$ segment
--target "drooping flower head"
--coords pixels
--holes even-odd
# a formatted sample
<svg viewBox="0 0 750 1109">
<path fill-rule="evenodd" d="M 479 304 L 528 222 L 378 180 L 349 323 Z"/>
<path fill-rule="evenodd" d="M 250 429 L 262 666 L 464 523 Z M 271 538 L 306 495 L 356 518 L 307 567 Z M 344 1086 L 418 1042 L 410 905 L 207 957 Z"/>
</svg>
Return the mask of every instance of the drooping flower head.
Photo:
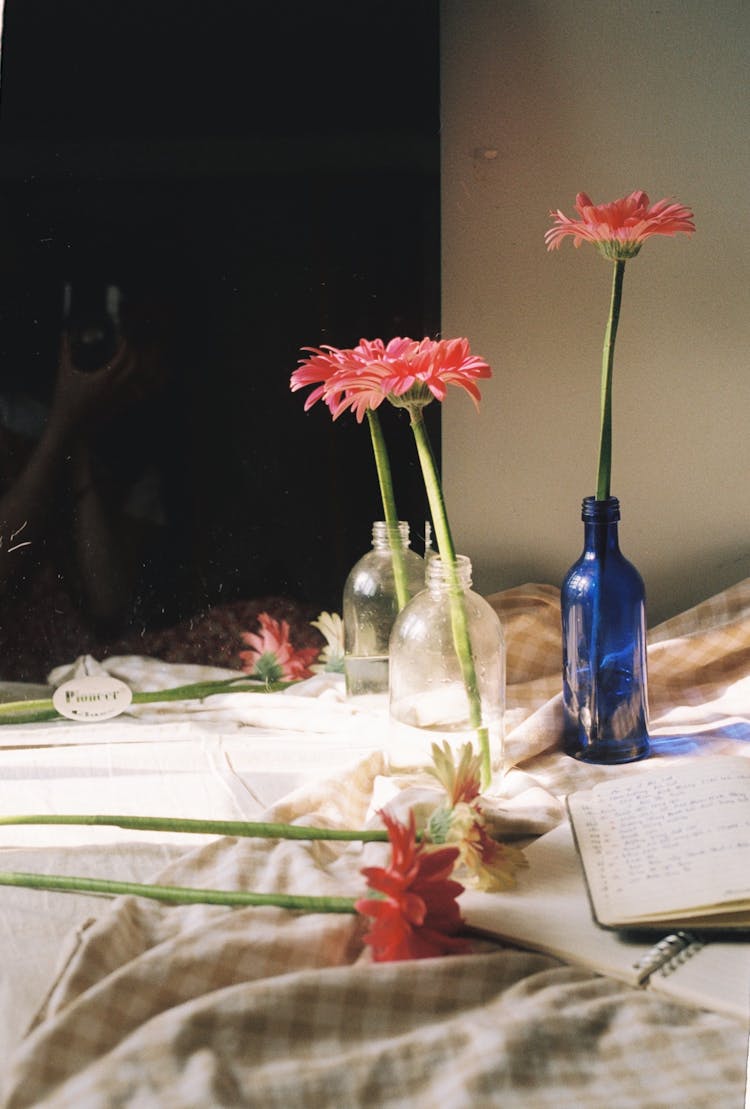
<svg viewBox="0 0 750 1109">
<path fill-rule="evenodd" d="M 358 422 L 362 422 L 367 409 L 376 410 L 386 399 L 399 407 L 422 407 L 433 399 L 445 400 L 448 385 L 454 385 L 464 389 L 478 406 L 480 394 L 475 380 L 491 377 L 491 370 L 484 360 L 471 354 L 468 339 L 434 340 L 425 338 L 420 341 L 398 337 L 385 344 L 381 339 L 363 340 L 353 349 L 341 349 L 326 345 L 321 348 L 305 348 L 312 356 L 302 360 L 290 379 L 292 392 L 311 384 L 317 385 L 305 401 L 305 411 L 322 398 L 335 418 L 347 410 L 353 411 Z"/>
<path fill-rule="evenodd" d="M 468 942 L 457 935 L 463 924 L 457 899 L 464 887 L 449 877 L 459 853 L 456 847 L 430 848 L 416 841 L 415 817 L 411 811 L 408 825 L 404 825 L 383 810 L 381 816 L 387 828 L 392 854 L 390 865 L 386 867 L 367 867 L 362 870 L 371 891 L 382 896 L 360 898 L 355 905 L 358 912 L 373 919 L 370 929 L 363 941 L 370 945 L 376 962 L 424 958 L 469 951 Z"/>
<path fill-rule="evenodd" d="M 487 891 L 513 889 L 516 885 L 516 870 L 529 866 L 522 849 L 495 839 L 490 835 L 484 816 L 478 804 L 461 802 L 453 807 L 445 833 L 444 843 L 457 846 L 459 853 L 457 868 L 462 868 L 462 878 L 465 871 L 468 883 L 476 888 Z"/>
<path fill-rule="evenodd" d="M 270 682 L 281 681 L 294 681 L 311 677 L 313 673 L 310 666 L 318 656 L 318 647 L 296 648 L 291 644 L 289 623 L 284 620 L 278 621 L 265 612 L 259 614 L 260 632 L 242 632 L 242 640 L 250 649 L 239 653 L 243 671 L 255 678 Z"/>
<path fill-rule="evenodd" d="M 445 790 L 451 807 L 461 802 L 471 802 L 480 795 L 481 758 L 470 743 L 463 744 L 460 751 L 458 764 L 456 764 L 453 750 L 448 742 L 444 741 L 442 747 L 433 742 L 431 750 L 432 766 L 426 769 L 438 780 Z"/>
<path fill-rule="evenodd" d="M 545 235 L 548 250 L 557 249 L 567 235 L 572 236 L 575 248 L 585 241 L 594 243 L 605 257 L 615 260 L 626 260 L 636 256 L 644 242 L 653 235 L 674 235 L 680 232 L 690 235 L 695 231 L 693 211 L 678 203 L 665 198 L 651 206 L 647 193 L 636 191 L 607 204 L 595 205 L 585 192 L 577 194 L 575 206 L 581 218 L 571 219 L 558 209 L 550 213 L 555 222 Z"/>
<path fill-rule="evenodd" d="M 463 868 L 473 886 L 485 890 L 511 889 L 516 885 L 515 870 L 528 865 L 523 852 L 517 848 L 497 841 L 490 835 L 482 808 L 480 793 L 481 755 L 468 743 L 462 744 L 457 763 L 451 746 L 447 741 L 441 746 L 432 744 L 433 766 L 429 769 L 447 792 L 447 804 L 433 812 L 428 823 L 429 835 L 433 842 L 457 846 L 459 854 L 457 868 Z"/>
</svg>

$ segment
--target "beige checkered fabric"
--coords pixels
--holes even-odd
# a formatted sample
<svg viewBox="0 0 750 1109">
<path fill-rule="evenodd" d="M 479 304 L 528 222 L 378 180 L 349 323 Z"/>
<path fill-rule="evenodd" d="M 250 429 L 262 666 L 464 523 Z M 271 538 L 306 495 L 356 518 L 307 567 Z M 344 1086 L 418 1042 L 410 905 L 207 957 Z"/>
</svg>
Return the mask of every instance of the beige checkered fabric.
<svg viewBox="0 0 750 1109">
<path fill-rule="evenodd" d="M 110 905 L 85 929 L 32 1030 L 11 1061 L 6 1107 L 192 1107 L 253 1106 L 316 1109 L 366 1106 L 531 1109 L 743 1109 L 749 1030 L 721 1016 L 679 1006 L 546 957 L 482 943 L 473 955 L 375 966 L 362 944 L 363 922 L 352 916 L 293 915 L 276 909 L 223 910 L 215 907 L 170 907 L 124 897 Z M 732 753 L 750 756 L 750 580 L 654 631 L 650 655 L 656 758 Z M 580 766 L 560 753 L 559 604 L 555 590 L 531 585 L 491 599 L 505 623 L 509 660 L 509 760 L 513 765 L 497 807 L 497 823 L 508 832 L 542 831 L 561 819 L 563 794 L 611 774 L 647 773 L 652 761 L 616 769 Z M 185 885 L 346 894 L 361 892 L 361 846 L 223 839 L 178 858 L 160 879 Z M 275 818 L 348 826 L 364 821 L 383 762 L 376 753 L 350 774 L 291 795 L 271 812 Z"/>
</svg>

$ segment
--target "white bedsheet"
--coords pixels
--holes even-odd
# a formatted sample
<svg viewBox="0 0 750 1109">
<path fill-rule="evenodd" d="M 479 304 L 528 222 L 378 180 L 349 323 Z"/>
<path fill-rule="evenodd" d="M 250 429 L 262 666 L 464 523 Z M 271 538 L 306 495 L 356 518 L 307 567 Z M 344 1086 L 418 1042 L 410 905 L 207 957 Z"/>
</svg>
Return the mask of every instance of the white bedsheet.
<svg viewBox="0 0 750 1109">
<path fill-rule="evenodd" d="M 285 914 L 279 910 L 223 910 L 4 889 L 0 894 L 0 983 L 2 1051 L 8 1077 L 8 1107 L 131 1104 L 218 1106 L 260 1103 L 299 1106 L 503 1105 L 503 1109 L 662 1109 L 667 1106 L 743 1109 L 748 1030 L 717 1014 L 684 1008 L 547 958 L 490 945 L 474 955 L 372 967 L 356 919 Z M 256 818 L 268 810 L 275 819 L 328 821 L 346 826 L 365 821 L 376 785 L 388 771 L 382 748 L 386 707 L 347 703 L 338 676 L 322 676 L 281 695 L 223 695 L 197 705 L 144 706 L 107 723 L 0 727 L 0 813 L 52 811 Z M 86 873 L 232 888 L 293 888 L 298 892 L 359 892 L 361 850 L 286 842 L 197 839 L 109 829 L 63 829 L 47 826 L 0 830 L 2 868 Z M 653 640 L 649 658 L 655 759 L 750 753 L 750 581 L 668 624 Z M 500 833 L 537 834 L 564 820 L 563 796 L 608 776 L 648 773 L 653 761 L 615 768 L 584 766 L 562 755 L 555 634 L 559 619 L 549 587 L 496 597 L 509 642 L 508 772 L 493 813 Z M 106 668 L 136 688 L 162 688 L 211 675 L 138 658 L 106 661 Z M 32 1034 L 18 1040 L 41 1005 Z M 543 606 L 547 623 L 534 634 Z M 513 638 L 517 615 L 524 634 Z"/>
</svg>

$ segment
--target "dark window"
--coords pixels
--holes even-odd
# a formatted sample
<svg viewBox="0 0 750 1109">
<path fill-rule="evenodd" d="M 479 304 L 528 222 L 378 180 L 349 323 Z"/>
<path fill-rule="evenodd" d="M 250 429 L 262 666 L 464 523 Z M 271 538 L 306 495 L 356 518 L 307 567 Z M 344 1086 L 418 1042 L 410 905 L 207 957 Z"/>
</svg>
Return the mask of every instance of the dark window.
<svg viewBox="0 0 750 1109">
<path fill-rule="evenodd" d="M 159 425 L 158 464 L 164 468 L 169 541 L 151 576 L 162 620 L 178 619 L 218 601 L 279 592 L 337 610 L 346 570 L 369 545 L 370 522 L 381 514 L 368 432 L 347 417 L 333 427 L 326 411 L 303 413 L 303 398 L 287 388 L 302 345 L 352 345 L 361 337 L 436 334 L 439 328 L 439 141 L 437 0 L 273 0 L 5 0 L 0 100 L 0 219 L 8 247 L 0 251 L 0 393 L 29 388 L 41 397 L 52 387 L 59 337 L 62 282 L 90 277 L 117 282 L 142 307 L 146 342 L 150 319 L 170 368 L 169 390 L 146 420 Z M 420 534 L 426 506 L 406 417 L 389 411 L 385 418 L 402 514 Z M 142 447 L 124 429 L 107 444 L 123 470 Z M 436 404 L 430 410 L 432 440 L 438 448 L 439 415 Z"/>
</svg>

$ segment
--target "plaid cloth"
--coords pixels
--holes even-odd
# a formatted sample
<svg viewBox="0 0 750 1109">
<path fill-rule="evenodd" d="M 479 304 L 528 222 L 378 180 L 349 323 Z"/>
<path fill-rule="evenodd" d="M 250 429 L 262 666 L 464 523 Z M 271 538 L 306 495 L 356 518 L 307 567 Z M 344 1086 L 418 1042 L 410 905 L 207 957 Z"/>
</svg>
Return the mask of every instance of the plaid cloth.
<svg viewBox="0 0 750 1109">
<path fill-rule="evenodd" d="M 6 1109 L 28 1106 L 291 1107 L 501 1106 L 505 1109 L 665 1109 L 672 1107 L 739 1109 L 745 1104 L 748 1029 L 717 1014 L 689 1009 L 545 957 L 482 942 L 471 955 L 374 966 L 362 941 L 364 922 L 353 916 L 296 915 L 276 909 L 225 910 L 206 906 L 171 907 L 123 897 L 105 908 L 80 934 L 29 1035 L 15 1054 L 8 1076 Z M 612 775 L 648 773 L 652 761 L 616 768 L 583 766 L 560 751 L 559 600 L 550 587 L 529 586 L 490 598 L 505 623 L 509 677 L 508 773 L 494 813 L 500 829 L 517 835 L 547 829 L 563 818 L 564 793 Z M 655 630 L 649 655 L 655 757 L 701 758 L 725 752 L 750 756 L 750 580 Z M 160 880 L 187 885 L 342 894 L 361 892 L 360 869 L 382 846 L 221 839 L 183 855 L 161 872 Z M 383 758 L 374 752 L 354 770 L 291 794 L 269 812 L 273 819 L 355 827 L 367 818 L 374 789 L 386 774 Z"/>
</svg>

